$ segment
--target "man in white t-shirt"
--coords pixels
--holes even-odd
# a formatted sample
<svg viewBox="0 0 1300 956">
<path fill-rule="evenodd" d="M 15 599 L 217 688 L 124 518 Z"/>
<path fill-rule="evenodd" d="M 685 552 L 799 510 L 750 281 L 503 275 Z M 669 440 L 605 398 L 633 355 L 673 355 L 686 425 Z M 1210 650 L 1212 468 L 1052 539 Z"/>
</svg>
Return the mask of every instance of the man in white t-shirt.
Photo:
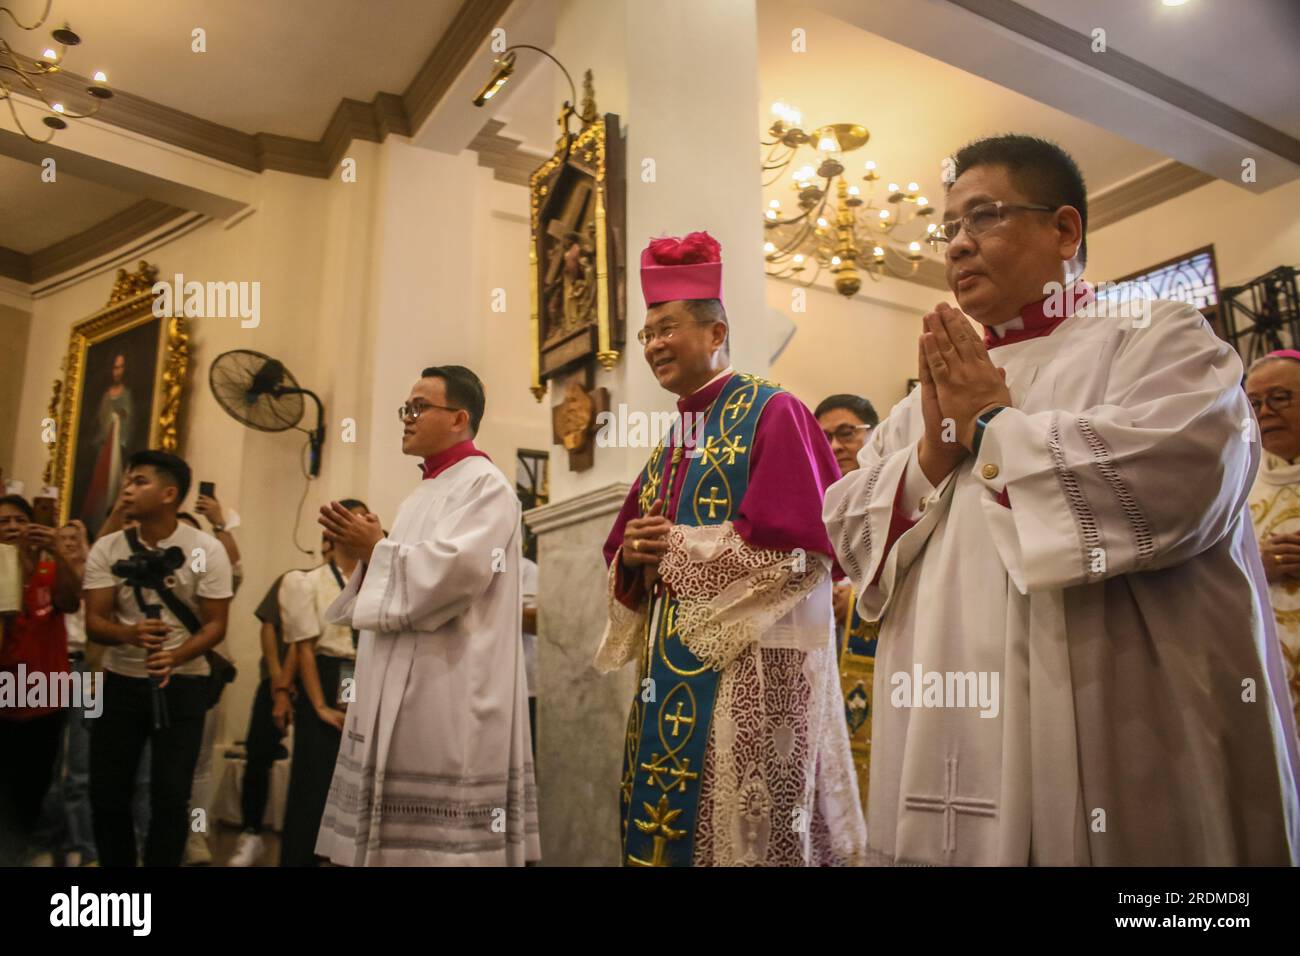
<svg viewBox="0 0 1300 956">
<path fill-rule="evenodd" d="M 191 483 L 190 467 L 175 455 L 150 450 L 130 456 L 123 495 L 127 517 L 138 521 L 138 528 L 101 537 L 90 551 L 83 581 L 87 637 L 109 647 L 104 656 L 103 712 L 91 736 L 90 785 L 96 844 L 102 865 L 134 865 L 137 856 L 130 804 L 138 762 L 146 741 L 151 747 L 151 820 L 143 858 L 146 865 L 179 866 L 188 831 L 188 801 L 206 713 L 208 665 L 203 653 L 224 639 L 231 594 L 231 566 L 224 548 L 214 537 L 177 521 L 177 510 Z M 134 554 L 129 534 L 146 550 L 172 553 L 169 570 L 146 574 L 156 585 L 129 586 L 117 565 Z M 169 590 L 178 606 L 175 612 L 162 592 Z M 157 617 L 151 620 L 142 603 Z"/>
</svg>

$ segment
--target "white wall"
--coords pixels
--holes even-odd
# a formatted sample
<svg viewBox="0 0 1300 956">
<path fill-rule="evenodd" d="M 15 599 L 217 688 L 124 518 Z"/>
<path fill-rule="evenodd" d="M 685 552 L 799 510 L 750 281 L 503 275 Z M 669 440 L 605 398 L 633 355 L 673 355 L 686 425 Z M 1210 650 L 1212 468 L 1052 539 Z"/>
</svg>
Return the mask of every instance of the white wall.
<svg viewBox="0 0 1300 956">
<path fill-rule="evenodd" d="M 14 448 L 18 435 L 23 429 L 40 430 L 40 421 L 29 423 L 19 419 L 20 404 L 25 376 L 23 364 L 31 327 L 31 316 L 29 303 L 24 303 L 25 309 L 0 303 L 0 372 L 0 470 L 6 478 L 12 476 Z M 38 488 L 31 486 L 27 491 L 36 492 Z"/>
<path fill-rule="evenodd" d="M 489 400 L 478 443 L 513 481 L 516 447 L 550 447 L 549 413 L 528 392 L 527 192 L 498 182 L 468 154 L 452 157 L 421 150 L 394 136 L 384 144 L 354 143 L 349 153 L 357 162 L 357 182 L 323 181 L 270 172 L 257 177 L 253 213 L 228 229 L 215 220 L 147 254 L 164 279 L 178 272 L 188 280 L 261 282 L 261 321 L 258 328 L 242 329 L 238 319 L 202 318 L 190 320 L 192 363 L 183 406 L 180 450 L 199 480 L 215 481 L 219 500 L 240 512 L 245 585 L 234 599 L 225 650 L 234 657 L 241 676 L 223 700 L 222 742 L 244 737 L 258 667 L 257 627 L 252 611 L 278 573 L 317 562 L 293 546 L 294 519 L 302 499 L 298 543 L 314 551 L 320 542 L 315 510 L 328 499 L 354 495 L 368 501 L 388 524 L 419 476 L 414 459 L 402 457 L 396 410 L 422 368 L 430 364 L 463 363 L 483 376 Z M 218 407 L 207 385 L 210 360 L 228 349 L 252 349 L 281 359 L 303 387 L 315 390 L 325 404 L 327 433 L 321 478 L 308 488 L 300 464 L 306 436 L 299 432 L 268 434 L 243 427 Z M 65 352 L 71 326 L 102 308 L 112 290 L 114 267 L 34 302 L 17 421 L 40 421 Z M 14 450 L 14 475 L 36 488 L 48 455 L 37 428 L 19 429 Z M 491 312 L 491 289 L 506 289 L 507 312 Z M 343 419 L 356 421 L 356 443 L 341 441 Z M 309 402 L 302 426 L 314 425 L 315 407 Z"/>
<path fill-rule="evenodd" d="M 1090 235 L 1087 277 L 1098 281 L 1128 274 L 1209 244 L 1214 244 L 1221 288 L 1242 283 L 1280 265 L 1300 265 L 1300 179 L 1257 196 L 1229 183 L 1215 181 L 1124 219 Z"/>
<path fill-rule="evenodd" d="M 882 419 L 905 394 L 906 380 L 917 376 L 917 344 L 923 313 L 939 301 L 952 299 L 939 290 L 895 279 L 884 279 L 877 283 L 864 276 L 862 292 L 850 299 L 823 285 L 813 285 L 806 290 L 806 311 L 799 313 L 791 309 L 791 292 L 799 286 L 783 280 L 767 279 L 766 288 L 767 305 L 795 321 L 798 331 L 767 374 L 813 409 L 827 396 L 839 393 L 858 394 L 870 400 Z"/>
</svg>

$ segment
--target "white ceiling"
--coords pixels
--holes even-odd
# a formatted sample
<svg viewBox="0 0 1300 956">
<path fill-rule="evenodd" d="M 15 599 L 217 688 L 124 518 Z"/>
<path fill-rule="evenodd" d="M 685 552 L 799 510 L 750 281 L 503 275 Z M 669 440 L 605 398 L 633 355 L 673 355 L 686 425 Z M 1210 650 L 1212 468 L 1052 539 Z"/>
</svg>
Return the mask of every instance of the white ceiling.
<svg viewBox="0 0 1300 956">
<path fill-rule="evenodd" d="M 140 197 L 85 181 L 56 171 L 56 182 L 42 182 L 41 167 L 0 155 L 0 211 L 0 245 L 24 254 L 29 254 L 91 227 L 139 202 Z"/>
<path fill-rule="evenodd" d="M 758 11 L 761 106 L 760 127 L 765 132 L 774 118 L 768 110 L 775 100 L 783 100 L 801 110 L 805 130 L 829 123 L 861 123 L 872 135 L 865 147 L 841 157 L 854 182 L 863 174 L 865 160 L 875 160 L 880 178 L 876 205 L 881 207 L 886 183 L 916 181 L 928 199 L 942 212 L 942 161 L 967 142 L 988 135 L 1014 131 L 1041 136 L 1058 142 L 1075 155 L 1092 194 L 1166 160 L 1162 155 L 991 82 L 819 12 L 777 0 L 760 0 Z M 794 191 L 788 172 L 764 197 L 780 199 L 787 211 L 793 210 Z M 791 51 L 791 31 L 798 26 L 806 30 L 807 52 Z M 808 163 L 816 167 L 818 154 L 806 147 L 791 170 Z"/>
<path fill-rule="evenodd" d="M 1179 7 L 1166 7 L 1158 0 L 1091 0 L 1087 4 L 1072 0 L 1017 0 L 1023 6 L 1087 36 L 1097 27 L 1105 28 L 1108 46 L 1294 137 L 1300 137 L 1300 17 L 1300 3 L 1295 0 L 1191 0 Z"/>
<path fill-rule="evenodd" d="M 248 133 L 262 132 L 318 140 L 342 97 L 368 101 L 378 92 L 402 93 L 461 7 L 460 0 L 156 0 L 55 0 L 50 18 L 41 32 L 23 33 L 4 18 L 4 35 L 20 52 L 37 56 L 49 40 L 48 29 L 67 21 L 83 40 L 80 46 L 68 50 L 66 69 L 85 76 L 104 69 L 112 86 L 181 111 Z M 21 20 L 32 23 L 44 9 L 42 0 L 4 0 Z M 193 29 L 206 31 L 206 53 L 191 52 Z"/>
</svg>

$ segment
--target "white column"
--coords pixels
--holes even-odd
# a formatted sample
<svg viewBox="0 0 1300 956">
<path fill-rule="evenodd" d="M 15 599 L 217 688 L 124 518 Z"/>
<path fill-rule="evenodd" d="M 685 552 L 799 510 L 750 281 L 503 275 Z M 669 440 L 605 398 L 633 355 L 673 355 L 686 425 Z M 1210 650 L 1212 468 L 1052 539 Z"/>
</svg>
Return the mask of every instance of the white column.
<svg viewBox="0 0 1300 956">
<path fill-rule="evenodd" d="M 639 280 L 639 254 L 651 237 L 706 230 L 723 245 L 724 300 L 731 323 L 731 358 L 736 368 L 762 375 L 768 367 L 762 250 L 760 154 L 758 140 L 760 114 L 755 3 L 750 0 L 672 0 L 657 3 L 572 0 L 561 5 L 554 52 L 574 76 L 580 95 L 583 70 L 593 68 L 598 109 L 619 114 L 627 136 L 627 349 L 618 366 L 597 376 L 597 384 L 609 389 L 612 404 L 626 403 L 630 411 L 672 410 L 676 398 L 661 389 L 646 366 L 634 336 L 643 323 L 645 310 Z M 648 449 L 597 448 L 593 468 L 579 474 L 568 471 L 566 456 L 558 450 L 552 464 L 552 501 L 561 500 L 618 481 L 630 481 L 644 463 Z M 556 73 L 556 101 L 568 97 L 568 87 Z"/>
</svg>

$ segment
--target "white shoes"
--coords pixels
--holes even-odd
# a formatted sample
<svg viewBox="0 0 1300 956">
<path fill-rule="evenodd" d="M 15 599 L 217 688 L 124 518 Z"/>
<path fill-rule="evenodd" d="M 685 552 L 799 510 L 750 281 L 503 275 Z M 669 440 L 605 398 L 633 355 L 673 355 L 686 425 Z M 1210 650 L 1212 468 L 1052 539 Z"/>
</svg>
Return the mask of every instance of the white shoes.
<svg viewBox="0 0 1300 956">
<path fill-rule="evenodd" d="M 236 849 L 228 864 L 232 867 L 253 867 L 261 857 L 264 850 L 264 839 L 260 834 L 246 831 L 240 834 Z"/>
<path fill-rule="evenodd" d="M 187 839 L 183 860 L 183 865 L 202 865 L 211 863 L 212 857 L 204 833 L 191 831 Z"/>
</svg>

